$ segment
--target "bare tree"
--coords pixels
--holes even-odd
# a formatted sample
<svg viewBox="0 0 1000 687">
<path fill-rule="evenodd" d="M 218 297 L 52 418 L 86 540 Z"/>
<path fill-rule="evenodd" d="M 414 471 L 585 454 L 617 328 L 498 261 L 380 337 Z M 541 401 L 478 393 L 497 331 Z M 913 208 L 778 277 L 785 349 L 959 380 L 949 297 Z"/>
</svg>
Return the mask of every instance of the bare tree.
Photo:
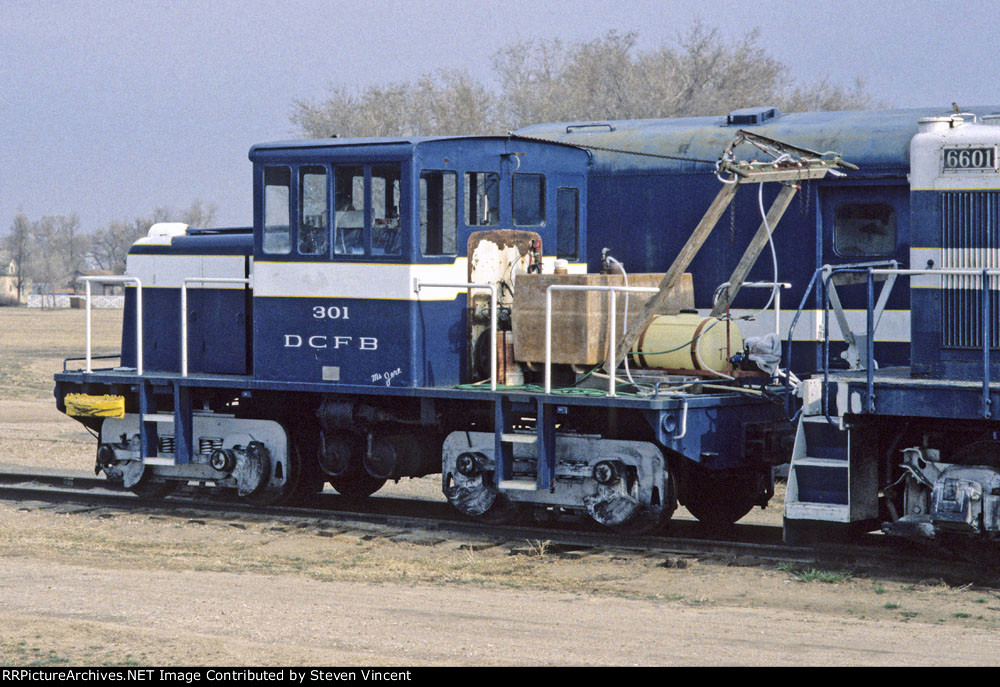
<svg viewBox="0 0 1000 687">
<path fill-rule="evenodd" d="M 106 227 L 96 230 L 92 236 L 89 256 L 101 269 L 121 274 L 125 271 L 127 253 L 135 241 L 147 235 L 151 226 L 156 223 L 178 221 L 196 227 L 212 227 L 217 209 L 213 204 L 205 204 L 197 198 L 188 208 L 177 210 L 165 207 L 157 207 L 149 216 L 137 217 L 130 221 L 113 221 Z"/>
<path fill-rule="evenodd" d="M 879 104 L 859 80 L 847 88 L 825 79 L 810 85 L 796 83 L 789 67 L 768 53 L 756 29 L 736 41 L 726 40 L 718 30 L 698 23 L 671 42 L 646 51 L 637 50 L 638 33 L 611 31 L 595 39 L 567 45 L 558 40 L 519 42 L 494 53 L 491 63 L 500 88 L 494 92 L 462 71 L 441 71 L 421 77 L 414 83 L 400 82 L 358 90 L 339 85 L 330 87 L 327 100 L 319 103 L 302 100 L 295 102 L 290 120 L 308 137 L 501 133 L 530 123 L 664 117 L 718 114 L 757 104 L 773 104 L 786 111 L 850 109 L 866 109 Z"/>
<path fill-rule="evenodd" d="M 171 211 L 167 211 L 168 216 L 178 216 L 180 221 L 192 227 L 201 228 L 208 228 L 214 226 L 217 209 L 215 205 L 211 203 L 205 204 L 199 199 L 195 199 L 189 207 L 176 213 Z"/>
<path fill-rule="evenodd" d="M 464 71 L 443 70 L 422 77 L 414 84 L 402 82 L 370 87 L 360 92 L 341 86 L 332 86 L 324 102 L 297 101 L 291 117 L 294 124 L 314 138 L 341 137 L 431 135 L 460 132 L 467 133 L 486 133 L 496 126 L 496 97 Z"/>
<path fill-rule="evenodd" d="M 4 245 L 15 265 L 15 278 L 19 302 L 23 299 L 24 291 L 28 283 L 32 250 L 32 225 L 30 221 L 22 212 L 18 212 L 14 219 L 9 233 L 4 240 Z"/>
</svg>

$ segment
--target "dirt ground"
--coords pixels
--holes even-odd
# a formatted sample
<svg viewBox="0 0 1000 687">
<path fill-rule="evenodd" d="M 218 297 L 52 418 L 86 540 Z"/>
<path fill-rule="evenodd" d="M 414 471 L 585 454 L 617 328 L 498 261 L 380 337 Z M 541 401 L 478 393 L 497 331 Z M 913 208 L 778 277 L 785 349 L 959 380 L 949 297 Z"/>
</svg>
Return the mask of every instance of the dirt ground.
<svg viewBox="0 0 1000 687">
<path fill-rule="evenodd" d="M 907 580 L 852 571 L 733 565 L 734 561 L 607 553 L 565 556 L 541 541 L 521 542 L 520 555 L 511 555 L 511 542 L 496 545 L 374 526 L 344 526 L 332 521 L 144 513 L 25 502 L 0 504 L 0 665 L 801 665 L 994 665 L 1000 662 L 1000 590 L 948 585 L 940 580 Z M 95 443 L 87 432 L 53 408 L 51 376 L 67 356 L 82 355 L 84 325 L 81 311 L 44 312 L 0 307 L 0 469 L 90 471 Z M 116 350 L 119 312 L 95 312 L 95 353 Z M 437 479 L 425 478 L 386 488 L 380 495 L 440 498 Z M 780 498 L 767 509 L 747 515 L 746 522 L 780 523 Z"/>
</svg>

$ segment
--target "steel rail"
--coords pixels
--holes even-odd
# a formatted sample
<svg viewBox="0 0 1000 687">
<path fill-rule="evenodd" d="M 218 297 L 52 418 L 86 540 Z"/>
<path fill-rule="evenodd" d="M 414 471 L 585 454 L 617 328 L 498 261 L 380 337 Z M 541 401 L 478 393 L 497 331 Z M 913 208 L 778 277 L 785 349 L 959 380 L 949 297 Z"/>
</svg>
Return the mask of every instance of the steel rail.
<svg viewBox="0 0 1000 687">
<path fill-rule="evenodd" d="M 899 553 L 900 540 L 891 540 L 881 535 L 869 535 L 865 541 L 851 545 L 826 545 L 815 548 L 780 544 L 780 526 L 737 525 L 720 534 L 722 538 L 706 539 L 704 528 L 694 520 L 672 520 L 673 536 L 642 536 L 581 529 L 559 529 L 513 525 L 492 525 L 466 520 L 442 502 L 374 496 L 361 502 L 334 494 L 319 495 L 319 499 L 333 502 L 327 507 L 256 506 L 235 501 L 204 501 L 192 497 L 172 496 L 166 499 L 145 500 L 105 480 L 81 476 L 0 472 L 0 501 L 24 501 L 85 506 L 87 511 L 107 508 L 178 513 L 181 517 L 263 515 L 281 519 L 308 519 L 321 531 L 325 520 L 332 526 L 378 526 L 398 529 L 400 533 L 422 530 L 444 536 L 468 537 L 499 543 L 545 541 L 550 550 L 632 551 L 644 557 L 663 554 L 718 558 L 740 565 L 787 563 L 830 566 L 858 571 L 860 567 L 877 574 L 911 574 L 919 580 L 930 575 L 994 585 L 1000 584 L 1000 573 L 979 563 L 967 563 L 923 547 L 913 553 Z M 411 509 L 403 514 L 384 511 L 395 508 Z M 437 512 L 431 516 L 419 514 L 420 508 Z M 41 487 L 26 486 L 33 482 L 45 485 Z M 447 508 L 449 517 L 441 516 Z"/>
</svg>

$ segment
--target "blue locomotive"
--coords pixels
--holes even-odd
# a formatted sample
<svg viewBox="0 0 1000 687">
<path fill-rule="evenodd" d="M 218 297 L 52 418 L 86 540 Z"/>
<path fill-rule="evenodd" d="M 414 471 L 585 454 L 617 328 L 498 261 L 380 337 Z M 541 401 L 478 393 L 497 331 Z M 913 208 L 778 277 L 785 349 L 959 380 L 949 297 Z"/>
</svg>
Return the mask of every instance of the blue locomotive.
<svg viewBox="0 0 1000 687">
<path fill-rule="evenodd" d="M 504 137 L 334 139 L 253 146 L 254 212 L 253 229 L 199 229 L 158 224 L 130 250 L 120 367 L 63 371 L 55 376 L 57 405 L 99 433 L 97 468 L 143 495 L 162 495 L 191 480 L 231 490 L 250 502 L 283 504 L 317 491 L 327 482 L 349 496 L 368 496 L 389 480 L 440 473 L 447 499 L 466 515 L 486 519 L 514 518 L 529 509 L 581 511 L 606 526 L 647 530 L 668 520 L 678 501 L 708 523 L 732 523 L 773 494 L 772 467 L 788 460 L 796 431 L 772 374 L 747 363 L 743 343 L 772 332 L 795 343 L 788 355 L 800 376 L 825 368 L 831 358 L 857 369 L 859 344 L 883 361 L 907 361 L 910 294 L 899 290 L 882 302 L 880 335 L 863 340 L 865 292 L 846 287 L 839 320 L 829 319 L 824 298 L 807 287 L 820 266 L 910 259 L 909 144 L 920 118 L 940 114 L 937 110 L 795 114 L 755 107 L 720 117 L 533 126 Z M 821 160 L 834 150 L 861 169 L 841 176 L 823 175 L 747 189 L 737 183 L 684 277 L 663 291 L 663 271 L 687 251 L 686 241 L 728 179 L 716 163 L 739 129 L 790 143 Z M 719 301 L 747 244 L 760 234 L 765 205 L 787 197 L 787 187 L 798 190 L 773 238 L 772 260 L 750 261 L 745 277 L 768 288 L 740 291 L 719 316 Z M 605 361 L 618 336 L 639 326 L 621 369 Z M 771 308 L 779 281 L 791 283 L 783 299 L 802 303 L 792 330 L 793 309 Z M 757 156 L 744 151 L 728 160 L 734 170 Z"/>
<path fill-rule="evenodd" d="M 786 539 L 803 540 L 836 528 L 843 532 L 881 528 L 889 534 L 954 543 L 978 539 L 995 540 L 1000 532 L 1000 425 L 997 421 L 1000 330 L 1000 170 L 997 157 L 1000 144 L 1000 116 L 964 113 L 922 118 L 910 144 L 910 250 L 906 268 L 878 264 L 828 271 L 828 283 L 852 282 L 867 291 L 862 361 L 852 371 L 830 371 L 810 381 L 786 499 Z M 878 304 L 889 290 L 908 291 L 912 308 L 910 358 L 906 366 L 885 365 L 867 343 L 878 330 Z"/>
</svg>

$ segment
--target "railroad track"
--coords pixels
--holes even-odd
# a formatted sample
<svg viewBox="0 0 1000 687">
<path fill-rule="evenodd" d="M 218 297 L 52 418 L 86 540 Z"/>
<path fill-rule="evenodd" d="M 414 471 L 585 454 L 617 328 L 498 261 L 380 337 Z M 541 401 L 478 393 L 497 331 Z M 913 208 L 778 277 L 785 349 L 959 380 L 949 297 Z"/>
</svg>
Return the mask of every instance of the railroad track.
<svg viewBox="0 0 1000 687">
<path fill-rule="evenodd" d="M 444 502 L 386 497 L 352 499 L 328 492 L 316 495 L 306 506 L 261 507 L 206 494 L 197 488 L 180 489 L 168 498 L 156 500 L 143 499 L 104 479 L 72 475 L 0 472 L 0 503 L 33 504 L 37 507 L 61 504 L 80 506 L 77 511 L 112 509 L 192 517 L 230 519 L 260 516 L 312 526 L 321 532 L 324 527 L 416 533 L 459 542 L 472 541 L 482 545 L 507 545 L 513 554 L 534 552 L 533 543 L 545 542 L 545 553 L 570 559 L 598 553 L 643 557 L 663 557 L 665 567 L 683 567 L 688 559 L 709 559 L 732 565 L 787 565 L 852 571 L 854 575 L 916 579 L 942 579 L 951 584 L 971 584 L 1000 587 L 1000 566 L 990 569 L 981 562 L 965 562 L 946 551 L 869 534 L 848 545 L 832 545 L 814 548 L 782 544 L 780 526 L 737 525 L 724 532 L 709 532 L 697 521 L 673 519 L 667 536 L 630 536 L 594 529 L 578 521 L 537 526 L 488 525 L 463 519 Z"/>
</svg>

